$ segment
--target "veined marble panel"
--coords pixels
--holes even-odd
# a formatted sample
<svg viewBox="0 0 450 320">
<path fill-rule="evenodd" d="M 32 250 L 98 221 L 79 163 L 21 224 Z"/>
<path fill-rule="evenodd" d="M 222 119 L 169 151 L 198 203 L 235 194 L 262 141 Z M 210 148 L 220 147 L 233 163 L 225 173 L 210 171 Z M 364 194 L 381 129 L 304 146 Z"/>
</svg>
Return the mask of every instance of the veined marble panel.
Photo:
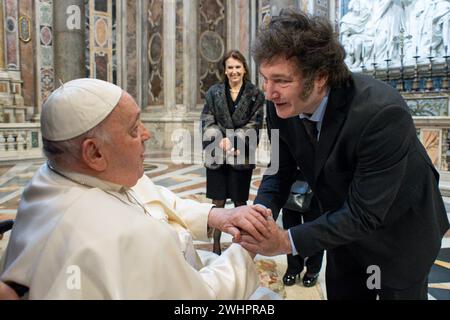
<svg viewBox="0 0 450 320">
<path fill-rule="evenodd" d="M 127 91 L 137 100 L 137 51 L 137 47 L 136 30 L 137 24 L 136 17 L 137 19 L 136 5 L 136 1 L 126 1 L 126 5 L 127 27 L 126 34 L 127 74 Z"/>
<path fill-rule="evenodd" d="M 5 14 L 6 48 L 6 62 L 8 70 L 19 70 L 19 54 L 18 31 L 18 11 L 17 0 L 5 0 Z"/>
<path fill-rule="evenodd" d="M 163 27 L 164 19 L 163 10 L 164 2 L 161 0 L 150 0 L 148 10 L 148 49 L 147 47 L 149 61 L 148 86 L 148 106 L 160 106 L 164 105 L 164 81 L 163 64 L 164 48 L 163 44 L 164 40 L 164 32 Z"/>
<path fill-rule="evenodd" d="M 249 42 L 249 32 L 250 28 L 249 11 L 249 4 L 248 0 L 239 0 L 238 6 L 239 8 L 239 49 L 244 56 L 245 56 L 247 60 L 248 65 L 250 61 Z"/>
<path fill-rule="evenodd" d="M 34 14 L 33 0 L 21 0 L 19 4 L 19 20 L 21 27 L 20 47 L 20 64 L 21 76 L 23 83 L 23 94 L 25 106 L 35 106 L 35 53 L 33 47 L 33 42 L 31 41 L 35 36 L 35 32 L 33 26 L 35 22 L 32 18 Z"/>
<path fill-rule="evenodd" d="M 91 77 L 111 82 L 113 82 L 113 16 L 112 0 L 105 0 L 101 1 L 89 0 L 89 47 L 90 57 L 89 61 L 90 67 L 90 75 Z"/>
<path fill-rule="evenodd" d="M 199 49 L 198 66 L 199 90 L 198 103 L 202 104 L 206 91 L 214 84 L 221 81 L 222 75 L 221 59 L 225 53 L 226 47 L 227 32 L 226 13 L 226 0 L 199 0 Z"/>
<path fill-rule="evenodd" d="M 4 56 L 5 51 L 4 43 L 5 45 L 4 32 L 4 18 L 3 20 L 4 14 L 3 3 L 0 3 L 0 70 L 3 70 L 5 67 L 5 63 Z"/>
<path fill-rule="evenodd" d="M 183 12 L 183 0 L 177 0 L 176 5 L 176 66 L 176 104 L 183 104 L 183 95 L 184 85 L 183 81 L 184 77 L 183 58 L 183 25 L 184 21 Z"/>
</svg>

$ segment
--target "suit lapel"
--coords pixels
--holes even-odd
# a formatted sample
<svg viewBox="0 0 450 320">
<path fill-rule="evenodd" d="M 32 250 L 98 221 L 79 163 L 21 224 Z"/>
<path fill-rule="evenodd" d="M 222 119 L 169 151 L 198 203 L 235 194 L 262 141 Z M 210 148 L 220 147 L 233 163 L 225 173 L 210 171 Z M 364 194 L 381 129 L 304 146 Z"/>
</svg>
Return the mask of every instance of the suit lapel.
<svg viewBox="0 0 450 320">
<path fill-rule="evenodd" d="M 348 97 L 352 95 L 351 90 L 349 93 L 349 87 L 345 88 L 340 88 L 331 90 L 327 107 L 325 112 L 320 135 L 318 147 L 316 152 L 314 170 L 314 181 L 315 183 L 333 147 L 346 118 L 349 105 L 348 101 L 349 101 Z"/>
</svg>

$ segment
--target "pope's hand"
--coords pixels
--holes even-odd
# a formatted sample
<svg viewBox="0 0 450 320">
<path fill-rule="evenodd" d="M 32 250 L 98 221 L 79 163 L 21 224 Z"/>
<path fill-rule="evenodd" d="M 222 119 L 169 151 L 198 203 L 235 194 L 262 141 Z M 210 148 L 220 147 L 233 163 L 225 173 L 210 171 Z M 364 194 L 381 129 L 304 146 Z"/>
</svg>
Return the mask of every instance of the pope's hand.
<svg viewBox="0 0 450 320">
<path fill-rule="evenodd" d="M 0 281 L 0 300 L 18 300 L 19 298 L 14 290 L 10 287 L 4 283 Z"/>
<path fill-rule="evenodd" d="M 208 223 L 209 226 L 230 234 L 233 236 L 233 241 L 239 242 L 241 239 L 241 230 L 250 235 L 255 239 L 262 241 L 265 237 L 269 236 L 269 230 L 267 226 L 268 220 L 267 220 L 272 214 L 270 210 L 257 205 L 253 205 L 251 206 L 243 206 L 233 209 L 213 208 L 209 214 Z"/>
</svg>

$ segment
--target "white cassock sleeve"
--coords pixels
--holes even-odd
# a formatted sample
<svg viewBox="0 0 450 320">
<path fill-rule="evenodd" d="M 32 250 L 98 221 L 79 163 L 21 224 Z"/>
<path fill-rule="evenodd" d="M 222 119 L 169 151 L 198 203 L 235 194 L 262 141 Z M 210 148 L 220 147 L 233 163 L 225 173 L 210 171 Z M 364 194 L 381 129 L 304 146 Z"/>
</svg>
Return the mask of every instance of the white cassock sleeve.
<svg viewBox="0 0 450 320">
<path fill-rule="evenodd" d="M 247 252 L 240 245 L 234 244 L 212 263 L 198 271 L 189 265 L 180 251 L 177 234 L 164 222 L 142 216 L 135 219 L 133 224 L 116 229 L 117 235 L 109 237 L 102 237 L 98 240 L 92 239 L 92 244 L 80 246 L 83 250 L 64 258 L 65 264 L 59 270 L 49 270 L 42 264 L 36 271 L 36 276 L 53 274 L 58 274 L 51 288 L 44 288 L 43 292 L 31 284 L 31 298 L 50 299 L 246 299 L 258 288 L 258 277 L 253 261 Z M 80 290 L 72 288 L 77 285 L 66 271 L 71 266 L 81 266 Z M 60 230 L 62 238 L 64 230 Z"/>
<path fill-rule="evenodd" d="M 136 192 L 140 199 L 144 204 L 148 204 L 156 202 L 168 209 L 165 213 L 169 214 L 169 219 L 175 218 L 174 215 L 181 219 L 186 227 L 190 232 L 194 240 L 208 241 L 207 229 L 208 217 L 213 205 L 206 203 L 200 203 L 196 201 L 181 198 L 165 187 L 155 185 L 145 174 L 132 189 Z"/>
</svg>

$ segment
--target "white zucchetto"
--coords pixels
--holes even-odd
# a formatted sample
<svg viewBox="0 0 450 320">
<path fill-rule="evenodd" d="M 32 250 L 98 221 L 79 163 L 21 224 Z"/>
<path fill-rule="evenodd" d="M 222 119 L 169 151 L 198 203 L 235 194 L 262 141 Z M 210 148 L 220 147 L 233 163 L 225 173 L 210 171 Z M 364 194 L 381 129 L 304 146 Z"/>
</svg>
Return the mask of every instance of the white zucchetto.
<svg viewBox="0 0 450 320">
<path fill-rule="evenodd" d="M 52 141 L 62 141 L 72 139 L 85 133 L 96 126 L 106 118 L 112 111 L 118 103 L 122 94 L 122 89 L 111 83 L 96 79 L 85 78 L 70 81 L 62 85 L 52 93 L 42 107 L 41 120 L 41 129 L 43 138 Z"/>
</svg>

